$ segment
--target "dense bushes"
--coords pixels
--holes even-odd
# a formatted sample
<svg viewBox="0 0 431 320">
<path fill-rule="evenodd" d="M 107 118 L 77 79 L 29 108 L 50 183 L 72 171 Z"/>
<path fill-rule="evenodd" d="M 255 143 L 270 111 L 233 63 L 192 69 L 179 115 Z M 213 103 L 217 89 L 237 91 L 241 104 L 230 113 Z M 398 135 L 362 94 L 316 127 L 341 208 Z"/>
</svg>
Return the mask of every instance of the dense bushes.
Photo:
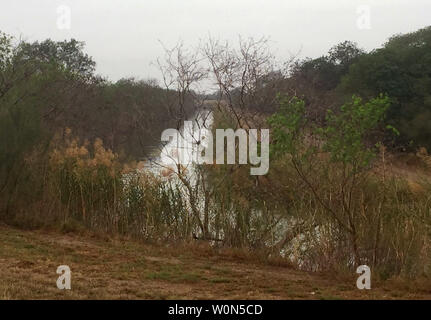
<svg viewBox="0 0 431 320">
<path fill-rule="evenodd" d="M 382 278 L 399 275 L 412 276 L 430 276 L 430 182 L 395 170 L 380 138 L 395 132 L 405 139 L 416 137 L 415 141 L 427 144 L 427 130 L 422 138 L 407 128 L 414 123 L 413 118 L 426 119 L 428 100 L 428 68 L 422 65 L 428 58 L 428 28 L 416 34 L 394 38 L 381 50 L 366 55 L 349 41 L 334 47 L 328 56 L 297 63 L 288 75 L 274 69 L 272 58 L 265 48 L 266 41 L 242 41 L 239 51 L 214 41 L 200 53 L 189 57 L 174 50 L 169 52 L 166 73 L 174 90 L 160 88 L 154 82 L 126 79 L 111 83 L 94 75 L 94 62 L 82 52 L 82 44 L 75 41 L 13 44 L 13 40 L 6 36 L 0 37 L 0 220 L 22 226 L 60 225 L 67 230 L 74 226 L 131 236 L 153 241 L 189 241 L 193 238 L 284 258 L 307 270 L 346 270 L 363 263 L 372 266 Z M 219 107 L 213 111 L 213 128 L 256 128 L 271 127 L 272 149 L 270 170 L 268 176 L 250 176 L 248 167 L 236 165 L 199 165 L 167 169 L 167 175 L 154 175 L 142 168 L 141 158 L 146 154 L 149 146 L 159 145 L 161 130 L 179 125 L 199 106 L 205 106 L 204 98 L 192 91 L 206 76 L 206 71 L 216 80 L 219 92 L 210 104 Z M 431 159 L 423 147 L 414 158 L 421 171 L 428 176 Z M 363 97 L 345 98 L 345 94 L 356 88 Z M 200 67 L 203 59 L 207 59 L 208 70 Z M 276 92 L 299 93 L 277 96 Z M 407 107 L 409 115 L 401 113 Z"/>
<path fill-rule="evenodd" d="M 356 44 L 347 41 L 332 48 L 327 55 L 314 59 L 307 59 L 293 63 L 290 69 L 290 73 L 283 82 L 281 92 L 287 92 L 298 96 L 305 100 L 306 104 L 307 117 L 316 121 L 324 122 L 326 111 L 349 100 L 354 93 L 365 99 L 370 99 L 380 94 L 387 94 L 391 99 L 391 104 L 385 123 L 399 129 L 400 135 L 394 138 L 387 136 L 385 142 L 393 148 L 413 150 L 421 146 L 429 148 L 431 139 L 429 123 L 431 111 L 430 99 L 431 85 L 430 79 L 431 73 L 430 65 L 431 57 L 431 26 L 417 31 L 402 35 L 393 36 L 380 48 L 367 53 L 358 48 Z"/>
<path fill-rule="evenodd" d="M 415 147 L 422 146 L 430 148 L 431 134 L 429 125 L 431 110 L 431 63 L 431 26 L 413 33 L 394 36 L 381 48 L 361 57 L 356 63 L 352 65 L 349 72 L 343 80 L 340 86 L 341 91 L 349 93 L 357 93 L 366 98 L 381 93 L 388 94 L 391 98 L 391 107 L 388 113 L 388 123 L 397 128 L 401 133 L 397 140 L 398 144 Z"/>
<path fill-rule="evenodd" d="M 273 132 L 273 148 L 276 164 L 277 179 L 281 190 L 295 190 L 295 195 L 291 196 L 290 210 L 295 212 L 296 223 L 303 223 L 304 227 L 295 240 L 300 249 L 296 250 L 293 256 L 300 266 L 314 270 L 337 268 L 346 268 L 363 264 L 371 266 L 384 277 L 400 274 L 415 276 L 430 275 L 429 229 L 431 225 L 429 201 L 429 183 L 408 181 L 393 172 L 385 157 L 386 151 L 382 144 L 371 148 L 366 142 L 367 134 L 381 123 L 389 105 L 389 98 L 382 96 L 365 103 L 359 98 L 355 97 L 336 112 L 328 112 L 325 125 L 321 127 L 306 122 L 304 103 L 296 98 L 281 98 L 280 111 L 269 119 Z"/>
<path fill-rule="evenodd" d="M 55 133 L 66 136 L 65 128 L 72 128 L 74 136 L 82 140 L 94 141 L 98 138 L 103 139 L 112 151 L 120 155 L 122 160 L 139 159 L 149 154 L 148 146 L 158 145 L 161 131 L 176 124 L 176 119 L 166 108 L 167 102 L 175 98 L 175 92 L 161 88 L 153 81 L 120 80 L 116 83 L 110 83 L 94 74 L 95 62 L 83 50 L 83 43 L 74 40 L 58 42 L 49 40 L 34 43 L 20 42 L 4 34 L 0 34 L 0 209 L 0 216 L 4 217 L 15 214 L 12 208 L 13 199 L 19 198 L 23 204 L 36 197 L 43 187 L 43 180 L 47 170 L 45 162 Z M 35 178 L 36 171 L 43 175 Z M 35 166 L 30 168 L 29 161 Z"/>
</svg>

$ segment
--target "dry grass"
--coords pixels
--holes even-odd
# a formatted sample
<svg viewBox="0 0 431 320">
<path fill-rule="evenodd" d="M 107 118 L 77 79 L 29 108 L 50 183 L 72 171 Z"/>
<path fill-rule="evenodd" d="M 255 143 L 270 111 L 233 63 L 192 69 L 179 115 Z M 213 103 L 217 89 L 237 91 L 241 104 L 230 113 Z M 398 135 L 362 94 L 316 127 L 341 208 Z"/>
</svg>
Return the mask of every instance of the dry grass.
<svg viewBox="0 0 431 320">
<path fill-rule="evenodd" d="M 361 291 L 355 288 L 356 274 L 342 279 L 332 279 L 325 276 L 296 271 L 279 263 L 277 265 L 264 263 L 246 254 L 242 255 L 237 252 L 212 250 L 205 245 L 173 246 L 147 245 L 130 240 L 89 235 L 63 234 L 55 232 L 39 231 L 23 231 L 0 225 L 0 299 L 414 299 L 431 299 L 431 289 L 424 287 L 408 285 L 396 281 L 382 285 L 373 283 L 373 289 L 369 291 Z M 63 291 L 56 288 L 56 268 L 63 264 L 69 265 L 72 271 L 72 291 Z"/>
</svg>

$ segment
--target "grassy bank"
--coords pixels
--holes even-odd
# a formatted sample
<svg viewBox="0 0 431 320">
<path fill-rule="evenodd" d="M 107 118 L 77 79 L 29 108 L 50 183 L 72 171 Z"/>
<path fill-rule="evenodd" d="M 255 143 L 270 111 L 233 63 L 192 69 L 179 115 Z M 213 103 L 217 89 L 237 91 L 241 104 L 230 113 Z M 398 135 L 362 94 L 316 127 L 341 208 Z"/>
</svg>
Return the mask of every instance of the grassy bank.
<svg viewBox="0 0 431 320">
<path fill-rule="evenodd" d="M 66 234 L 53 231 L 22 231 L 1 225 L 0 230 L 0 242 L 2 246 L 0 253 L 0 299 L 431 299 L 431 286 L 422 283 L 389 281 L 382 283 L 372 283 L 372 289 L 368 291 L 360 291 L 355 287 L 356 275 L 334 278 L 317 274 L 296 271 L 285 265 L 274 263 L 266 263 L 231 250 L 208 250 L 207 244 L 198 242 L 180 250 L 175 246 L 148 245 L 131 240 L 88 234 Z M 72 289 L 67 292 L 56 288 L 56 268 L 64 263 L 72 270 Z"/>
</svg>

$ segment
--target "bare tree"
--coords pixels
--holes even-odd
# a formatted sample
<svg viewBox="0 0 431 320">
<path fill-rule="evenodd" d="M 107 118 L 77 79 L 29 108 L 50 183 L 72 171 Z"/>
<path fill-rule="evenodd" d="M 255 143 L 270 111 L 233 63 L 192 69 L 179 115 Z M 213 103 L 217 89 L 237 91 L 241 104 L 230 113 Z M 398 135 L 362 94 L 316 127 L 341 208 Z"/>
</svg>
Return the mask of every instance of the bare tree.
<svg viewBox="0 0 431 320">
<path fill-rule="evenodd" d="M 239 128 L 249 128 L 259 126 L 259 122 L 256 116 L 264 110 L 268 105 L 272 104 L 275 96 L 275 92 L 271 92 L 271 97 L 263 95 L 264 90 L 266 85 L 277 76 L 281 78 L 283 76 L 275 71 L 275 59 L 269 49 L 269 41 L 266 37 L 256 40 L 252 38 L 244 39 L 240 37 L 238 48 L 234 48 L 227 42 L 223 42 L 210 38 L 203 49 L 205 55 L 208 60 L 212 77 L 219 91 L 218 107 L 229 110 L 233 115 Z"/>
<path fill-rule="evenodd" d="M 264 38 L 258 40 L 250 39 L 244 40 L 240 38 L 239 47 L 234 50 L 229 44 L 211 39 L 203 46 L 191 51 L 185 49 L 182 43 L 177 44 L 174 48 L 170 49 L 165 48 L 165 57 L 158 60 L 158 66 L 162 73 L 166 92 L 176 91 L 176 97 L 166 95 L 166 104 L 170 114 L 177 122 L 177 130 L 181 129 L 183 122 L 190 119 L 191 114 L 195 115 L 193 120 L 198 130 L 208 125 L 207 121 L 198 118 L 209 116 L 204 110 L 205 98 L 199 91 L 203 86 L 204 81 L 208 78 L 213 81 L 220 93 L 217 100 L 213 105 L 218 110 L 231 113 L 236 121 L 236 128 L 259 128 L 259 102 L 263 105 L 268 102 L 261 96 L 267 80 L 276 75 L 274 71 L 274 59 L 268 48 L 268 40 Z M 216 182 L 209 180 L 207 169 L 205 165 L 190 164 L 191 168 L 186 167 L 177 161 L 174 170 L 168 168 L 181 182 L 185 189 L 193 218 L 199 227 L 202 239 L 209 240 L 219 239 L 219 230 L 211 230 L 212 223 L 211 219 L 216 193 L 220 191 L 226 178 L 240 167 L 232 164 Z M 186 173 L 190 170 L 194 171 L 191 176 Z M 192 143 L 200 144 L 200 140 Z"/>
</svg>

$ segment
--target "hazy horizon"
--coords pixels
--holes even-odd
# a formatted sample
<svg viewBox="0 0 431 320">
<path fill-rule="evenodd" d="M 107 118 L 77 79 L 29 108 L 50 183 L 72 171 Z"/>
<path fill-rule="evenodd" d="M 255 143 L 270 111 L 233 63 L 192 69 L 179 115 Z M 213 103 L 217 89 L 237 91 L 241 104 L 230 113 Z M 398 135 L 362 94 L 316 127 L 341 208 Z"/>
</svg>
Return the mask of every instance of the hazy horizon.
<svg viewBox="0 0 431 320">
<path fill-rule="evenodd" d="M 59 40 L 74 38 L 86 43 L 85 51 L 97 62 L 97 73 L 114 81 L 127 77 L 160 79 L 160 73 L 152 63 L 163 54 L 162 43 L 169 48 L 181 40 L 189 47 L 210 36 L 235 42 L 239 36 L 258 38 L 264 36 L 269 38 L 277 60 L 282 61 L 299 52 L 301 58 L 309 57 L 313 58 L 323 55 L 334 45 L 345 40 L 357 42 L 360 47 L 368 51 L 381 45 L 394 34 L 411 32 L 427 26 L 431 20 L 431 3 L 425 0 L 409 1 L 405 0 L 355 1 L 326 1 L 312 0 L 300 1 L 262 0 L 213 1 L 201 0 L 175 1 L 169 0 L 149 1 L 127 0 L 121 2 L 110 0 L 102 1 L 69 1 L 48 0 L 43 2 L 32 0 L 15 0 L 3 4 L 3 9 L 0 13 L 0 30 L 16 37 L 22 37 L 28 41 L 44 40 L 48 38 Z M 70 8 L 70 29 L 59 29 L 58 22 L 60 14 L 57 10 L 62 5 Z M 369 9 L 369 25 L 364 28 L 358 28 L 358 20 Z"/>
</svg>

